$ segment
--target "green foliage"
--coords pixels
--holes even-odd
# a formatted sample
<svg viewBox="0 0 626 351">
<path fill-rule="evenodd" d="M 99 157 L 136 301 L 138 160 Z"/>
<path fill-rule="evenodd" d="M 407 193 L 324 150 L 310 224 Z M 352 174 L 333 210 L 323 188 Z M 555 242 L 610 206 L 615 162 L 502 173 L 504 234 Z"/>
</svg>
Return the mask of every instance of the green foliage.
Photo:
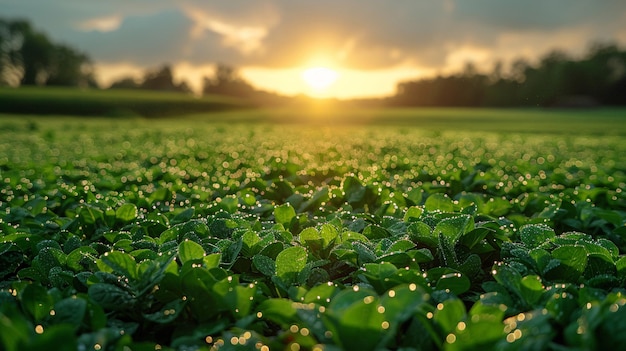
<svg viewBox="0 0 626 351">
<path fill-rule="evenodd" d="M 619 348 L 623 343 L 626 267 L 626 196 L 623 190 L 626 179 L 621 158 L 626 151 L 620 137 L 605 136 L 601 140 L 567 135 L 436 133 L 409 128 L 351 128 L 331 130 L 302 130 L 297 126 L 251 126 L 155 121 L 148 126 L 139 121 L 109 120 L 59 120 L 57 126 L 4 118 L 0 132 L 0 349 L 47 349 L 51 343 L 72 349 L 208 349 L 215 348 L 326 349 L 506 350 L 592 349 Z"/>
</svg>

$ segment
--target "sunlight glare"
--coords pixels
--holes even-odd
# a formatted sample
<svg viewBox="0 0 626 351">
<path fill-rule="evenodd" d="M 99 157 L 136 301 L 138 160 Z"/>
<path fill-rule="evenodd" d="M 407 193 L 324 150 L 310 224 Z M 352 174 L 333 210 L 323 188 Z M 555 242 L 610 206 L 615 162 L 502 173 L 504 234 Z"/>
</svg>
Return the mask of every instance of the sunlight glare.
<svg viewBox="0 0 626 351">
<path fill-rule="evenodd" d="M 327 88 L 333 84 L 338 78 L 338 73 L 334 70 L 324 67 L 312 67 L 314 68 L 309 68 L 302 72 L 302 79 L 312 88 L 318 90 L 322 90 Z"/>
</svg>

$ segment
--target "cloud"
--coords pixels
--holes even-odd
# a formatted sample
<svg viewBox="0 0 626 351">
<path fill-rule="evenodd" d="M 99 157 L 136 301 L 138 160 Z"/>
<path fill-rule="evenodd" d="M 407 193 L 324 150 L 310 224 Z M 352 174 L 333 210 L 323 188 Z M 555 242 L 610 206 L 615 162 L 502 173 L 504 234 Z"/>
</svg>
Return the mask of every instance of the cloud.
<svg viewBox="0 0 626 351">
<path fill-rule="evenodd" d="M 91 2 L 80 0 L 0 0 L 4 17 L 29 17 L 36 27 L 45 30 L 55 39 L 74 45 L 89 54 L 95 61 L 109 64 L 122 62 L 148 67 L 164 63 L 186 62 L 191 65 L 223 62 L 242 67 L 291 68 L 317 62 L 363 70 L 375 70 L 412 66 L 423 69 L 444 69 L 446 65 L 458 65 L 459 60 L 487 61 L 511 56 L 516 46 L 527 55 L 542 54 L 545 48 L 567 45 L 566 50 L 582 50 L 593 39 L 610 39 L 625 40 L 626 3 L 622 0 L 607 0 L 593 2 L 586 0 L 529 0 L 525 1 L 473 0 L 418 1 L 412 0 L 319 0 L 315 1 L 293 0 L 225 0 L 150 0 Z"/>
</svg>

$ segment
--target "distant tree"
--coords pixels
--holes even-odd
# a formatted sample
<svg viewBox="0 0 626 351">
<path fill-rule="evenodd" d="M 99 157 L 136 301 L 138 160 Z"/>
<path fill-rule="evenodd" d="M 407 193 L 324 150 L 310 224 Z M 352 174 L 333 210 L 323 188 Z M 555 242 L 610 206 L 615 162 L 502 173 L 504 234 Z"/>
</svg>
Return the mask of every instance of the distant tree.
<svg viewBox="0 0 626 351">
<path fill-rule="evenodd" d="M 398 85 L 398 92 L 395 99 L 396 103 L 403 105 L 414 106 L 482 106 L 484 103 L 488 77 L 479 73 L 473 63 L 467 63 L 462 73 L 456 75 L 446 76 L 440 76 L 430 79 L 424 79 L 416 81 L 403 82 Z"/>
<path fill-rule="evenodd" d="M 98 86 L 93 76 L 93 72 L 90 60 L 85 54 L 76 51 L 64 45 L 57 45 L 53 51 L 53 63 L 48 71 L 49 75 L 46 84 L 48 85 L 71 86 L 92 87 Z"/>
<path fill-rule="evenodd" d="M 136 89 L 140 88 L 141 84 L 137 82 L 135 78 L 129 77 L 125 77 L 123 78 L 118 80 L 112 83 L 112 84 L 109 89 Z"/>
<path fill-rule="evenodd" d="M 248 98 L 253 96 L 256 92 L 252 86 L 239 76 L 237 70 L 230 66 L 223 64 L 218 64 L 213 77 L 204 77 L 203 92 L 202 90 L 203 95 L 217 94 L 218 95 L 225 95 Z"/>
<path fill-rule="evenodd" d="M 173 73 L 171 66 L 166 64 L 157 70 L 149 71 L 145 74 L 143 82 L 140 86 L 141 89 L 153 90 L 176 91 L 188 93 L 190 90 L 186 82 L 182 82 L 181 84 L 177 84 L 174 82 Z"/>
<path fill-rule="evenodd" d="M 92 73 L 90 59 L 84 54 L 79 52 L 68 46 L 56 44 L 50 41 L 45 34 L 37 31 L 26 20 L 0 20 L 0 78 L 6 83 L 26 85 L 44 85 L 48 84 L 61 85 L 91 85 L 95 84 Z"/>
<path fill-rule="evenodd" d="M 144 89 L 157 90 L 175 90 L 175 85 L 173 81 L 173 77 L 172 70 L 170 66 L 166 64 L 157 70 L 149 71 L 145 74 L 143 82 L 140 87 Z"/>
<path fill-rule="evenodd" d="M 398 83 L 396 96 L 389 100 L 393 104 L 415 106 L 550 106 L 594 106 L 599 103 L 626 105 L 626 52 L 613 43 L 592 45 L 587 55 L 580 59 L 574 59 L 563 51 L 553 50 L 542 57 L 538 64 L 533 65 L 521 58 L 513 61 L 508 72 L 504 72 L 502 63 L 495 64 L 492 73 L 485 75 L 479 74 L 473 65 L 468 64 L 460 74 L 403 82 Z"/>
</svg>

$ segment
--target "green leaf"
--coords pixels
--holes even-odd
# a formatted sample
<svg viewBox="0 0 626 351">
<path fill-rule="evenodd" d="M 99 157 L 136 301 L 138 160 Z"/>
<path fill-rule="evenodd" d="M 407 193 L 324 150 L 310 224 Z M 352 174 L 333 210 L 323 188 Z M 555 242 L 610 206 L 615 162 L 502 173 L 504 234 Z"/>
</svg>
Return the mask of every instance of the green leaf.
<svg viewBox="0 0 626 351">
<path fill-rule="evenodd" d="M 184 264 L 189 261 L 193 261 L 202 260 L 206 254 L 202 246 L 194 241 L 189 240 L 185 240 L 179 244 L 178 249 L 178 255 L 180 259 L 182 264 Z"/>
<path fill-rule="evenodd" d="M 557 248 L 552 251 L 552 257 L 560 261 L 561 264 L 558 269 L 552 270 L 553 274 L 550 278 L 565 281 L 577 282 L 586 268 L 588 260 L 587 252 L 583 246 L 566 245 Z"/>
<path fill-rule="evenodd" d="M 115 216 L 117 220 L 123 223 L 128 223 L 136 219 L 138 214 L 138 209 L 136 205 L 132 203 L 126 203 L 121 206 L 115 211 Z"/>
<path fill-rule="evenodd" d="M 520 239 L 524 245 L 530 248 L 535 248 L 547 242 L 556 237 L 556 235 L 553 229 L 543 224 L 527 224 L 529 225 L 522 226 L 519 231 Z"/>
<path fill-rule="evenodd" d="M 32 266 L 38 270 L 40 274 L 47 278 L 49 273 L 52 268 L 56 267 L 60 267 L 65 265 L 67 257 L 62 251 L 56 248 L 50 247 L 45 247 L 39 251 L 37 255 L 32 262 Z"/>
<path fill-rule="evenodd" d="M 621 277 L 626 277 L 626 256 L 622 256 L 615 264 L 616 268 L 617 268 L 618 275 Z"/>
<path fill-rule="evenodd" d="M 193 217 L 195 213 L 195 209 L 192 207 L 184 210 L 177 214 L 171 221 L 171 223 L 175 224 L 190 221 Z"/>
<path fill-rule="evenodd" d="M 182 299 L 176 299 L 165 304 L 160 310 L 156 312 L 143 315 L 145 319 L 154 322 L 161 324 L 167 324 L 171 323 L 184 311 L 187 301 Z"/>
<path fill-rule="evenodd" d="M 277 324 L 286 329 L 296 321 L 297 321 L 297 309 L 294 307 L 295 303 L 288 299 L 283 299 L 274 298 L 263 301 L 258 308 L 264 318 Z"/>
<path fill-rule="evenodd" d="M 338 232 L 336 227 L 330 224 L 323 224 L 320 230 L 320 235 L 323 240 L 323 248 L 325 248 L 335 241 L 338 236 Z"/>
<path fill-rule="evenodd" d="M 454 269 L 443 267 L 430 269 L 427 273 L 427 279 L 433 283 L 431 284 L 436 290 L 449 291 L 457 295 L 459 295 L 470 290 L 471 280 L 464 274 Z"/>
<path fill-rule="evenodd" d="M 433 229 L 425 223 L 420 221 L 411 223 L 407 229 L 410 239 L 414 242 L 418 244 L 422 244 L 432 248 L 437 247 L 438 241 L 437 236 L 433 235 Z"/>
<path fill-rule="evenodd" d="M 204 256 L 202 260 L 205 267 L 208 269 L 219 267 L 219 266 L 221 262 L 221 257 L 222 257 L 221 253 L 213 253 L 215 254 L 211 254 Z"/>
<path fill-rule="evenodd" d="M 224 308 L 220 304 L 220 299 L 213 291 L 214 284 L 219 280 L 223 279 L 212 274 L 206 269 L 202 267 L 195 267 L 186 272 L 181 278 L 181 288 L 189 303 L 190 310 L 193 316 L 198 320 L 203 322 L 211 320 L 215 316 Z"/>
<path fill-rule="evenodd" d="M 393 286 L 393 284 L 388 283 L 390 278 L 399 270 L 393 264 L 389 263 L 366 263 L 361 270 L 363 272 L 358 275 L 362 280 L 368 283 L 379 293 L 383 293 L 389 288 Z"/>
<path fill-rule="evenodd" d="M 447 335 L 454 332 L 459 322 L 465 320 L 466 314 L 465 304 L 459 299 L 450 299 L 440 303 L 436 306 L 436 310 L 434 314 L 433 320 L 443 330 L 443 335 Z"/>
<path fill-rule="evenodd" d="M 433 235 L 437 236 L 441 233 L 450 246 L 454 246 L 459 239 L 465 232 L 473 223 L 470 222 L 471 216 L 467 215 L 459 215 L 441 220 L 436 226 L 433 232 Z"/>
<path fill-rule="evenodd" d="M 274 261 L 270 258 L 264 255 L 258 254 L 254 256 L 252 261 L 255 268 L 260 272 L 266 276 L 270 277 L 276 274 L 276 265 Z"/>
<path fill-rule="evenodd" d="M 0 345 L 4 351 L 21 351 L 32 335 L 32 322 L 28 320 L 24 314 L 14 305 L 7 304 L 5 305 L 0 305 Z"/>
<path fill-rule="evenodd" d="M 387 291 L 380 299 L 380 303 L 384 308 L 384 313 L 386 317 L 386 320 L 390 322 L 393 331 L 404 322 L 415 315 L 426 303 L 429 296 L 422 287 L 416 284 L 404 284 L 395 287 L 391 290 Z"/>
<path fill-rule="evenodd" d="M 404 221 L 409 222 L 416 221 L 419 219 L 423 212 L 422 208 L 417 206 L 413 206 L 408 208 L 403 218 Z"/>
<path fill-rule="evenodd" d="M 349 289 L 337 294 L 326 309 L 326 311 L 322 316 L 324 322 L 327 327 L 332 333 L 332 337 L 335 342 L 344 349 L 365 350 L 373 350 L 377 349 L 379 343 L 389 327 L 389 321 L 385 320 L 384 310 L 379 308 L 379 300 L 375 292 L 367 289 L 360 289 L 356 291 Z"/>
<path fill-rule="evenodd" d="M 105 283 L 96 283 L 89 286 L 88 293 L 90 298 L 106 310 L 118 311 L 122 311 L 133 308 L 135 300 L 129 292 L 121 288 L 111 284 Z"/>
<path fill-rule="evenodd" d="M 438 193 L 433 194 L 429 195 L 424 204 L 425 210 L 429 212 L 437 212 L 435 211 L 444 212 L 450 212 L 454 211 L 454 205 L 451 199 L 447 195 Z"/>
<path fill-rule="evenodd" d="M 66 260 L 67 267 L 75 271 L 76 272 L 80 272 L 86 269 L 89 265 L 93 264 L 94 259 L 98 256 L 98 252 L 91 247 L 87 246 L 82 246 L 72 251 L 73 252 L 67 255 L 67 262 Z"/>
<path fill-rule="evenodd" d="M 274 214 L 277 223 L 281 224 L 287 228 L 291 224 L 292 219 L 296 217 L 296 213 L 294 208 L 289 204 L 284 204 L 280 206 L 274 208 Z"/>
<path fill-rule="evenodd" d="M 298 273 L 305 268 L 307 260 L 307 253 L 305 249 L 301 247 L 295 246 L 296 247 L 291 247 L 284 250 L 276 256 L 276 275 L 287 284 L 295 282 Z"/>
<path fill-rule="evenodd" d="M 55 313 L 53 318 L 54 322 L 58 324 L 65 323 L 73 325 L 76 330 L 81 326 L 85 318 L 87 311 L 87 306 L 88 304 L 86 300 L 82 298 L 65 298 L 65 299 L 58 301 L 54 306 Z"/>
<path fill-rule="evenodd" d="M 118 274 L 120 274 L 133 279 L 137 279 L 137 265 L 133 257 L 129 254 L 117 251 L 113 251 L 111 252 L 107 252 L 97 261 L 105 264 Z"/>
<path fill-rule="evenodd" d="M 60 351 L 73 351 L 78 349 L 77 340 L 75 336 L 75 331 L 73 327 L 69 325 L 52 325 L 44 328 L 43 333 L 37 336 L 28 347 L 28 350 L 39 351 L 50 350 L 51 345 L 54 345 L 54 349 Z"/>
<path fill-rule="evenodd" d="M 238 276 L 228 276 L 228 277 L 219 281 L 214 285 L 213 289 L 217 295 L 221 298 L 222 303 L 229 309 L 233 316 L 233 317 L 238 319 L 248 315 L 250 312 L 254 299 L 257 288 L 255 284 L 249 284 L 244 286 L 240 285 Z"/>
<path fill-rule="evenodd" d="M 342 189 L 345 194 L 345 200 L 349 203 L 358 203 L 364 200 L 367 188 L 354 176 L 349 176 L 343 179 L 342 185 Z"/>
<path fill-rule="evenodd" d="M 540 277 L 535 275 L 530 275 L 522 278 L 520 284 L 520 289 L 528 304 L 532 306 L 538 303 L 541 297 L 545 291 Z"/>
<path fill-rule="evenodd" d="M 21 293 L 22 306 L 26 309 L 36 322 L 41 322 L 46 317 L 48 317 L 50 312 L 53 308 L 53 298 L 49 295 L 47 290 L 42 286 L 38 284 L 30 284 L 25 287 Z"/>
</svg>

